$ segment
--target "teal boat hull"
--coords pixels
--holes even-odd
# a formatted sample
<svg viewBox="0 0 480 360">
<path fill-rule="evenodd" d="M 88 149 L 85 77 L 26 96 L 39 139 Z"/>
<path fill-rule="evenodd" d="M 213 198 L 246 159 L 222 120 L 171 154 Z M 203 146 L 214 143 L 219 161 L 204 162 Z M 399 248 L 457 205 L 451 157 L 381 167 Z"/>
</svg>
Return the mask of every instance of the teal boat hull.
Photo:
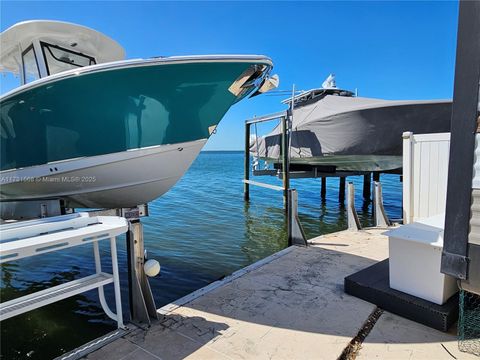
<svg viewBox="0 0 480 360">
<path fill-rule="evenodd" d="M 67 185 L 63 184 L 39 186 L 41 177 L 61 178 L 65 174 L 78 173 L 79 168 L 69 166 L 81 159 L 96 159 L 117 153 L 115 162 L 121 161 L 122 155 L 144 149 L 154 148 L 171 150 L 174 144 L 192 144 L 207 140 L 230 107 L 239 100 L 256 90 L 258 81 L 251 81 L 250 88 L 240 93 L 231 90 L 232 85 L 253 67 L 260 70 L 254 75 L 260 80 L 267 75 L 272 67 L 268 58 L 258 60 L 170 62 L 164 61 L 118 65 L 93 71 L 88 71 L 42 82 L 5 96 L 0 100 L 1 112 L 0 148 L 2 185 L 0 192 L 2 201 L 58 196 L 67 200 L 76 199 L 72 204 L 93 207 L 117 207 L 140 204 L 130 197 L 128 201 L 78 201 L 78 193 L 89 194 L 121 189 L 126 184 L 121 182 L 108 186 L 109 179 L 103 180 L 103 190 L 93 184 Z M 187 170 L 196 155 L 190 153 L 189 158 L 176 173 L 169 175 L 168 188 Z M 141 191 L 142 183 L 158 181 L 162 177 L 160 171 L 150 178 L 140 177 L 135 191 Z M 157 191 L 150 191 L 148 196 L 138 196 L 139 201 L 151 200 L 165 192 L 165 186 Z M 178 149 L 176 156 L 168 158 L 174 162 L 182 156 L 182 151 Z M 90 165 L 90 172 L 80 172 L 86 175 L 96 173 Z M 135 179 L 128 179 L 129 186 L 135 183 Z M 202 149 L 195 145 L 195 151 Z"/>
</svg>

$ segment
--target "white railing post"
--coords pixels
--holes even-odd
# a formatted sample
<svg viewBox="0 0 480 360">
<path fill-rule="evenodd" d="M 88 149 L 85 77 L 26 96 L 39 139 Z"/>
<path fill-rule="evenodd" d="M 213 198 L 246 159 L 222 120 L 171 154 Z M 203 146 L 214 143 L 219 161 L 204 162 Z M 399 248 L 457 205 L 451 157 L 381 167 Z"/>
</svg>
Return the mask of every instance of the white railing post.
<svg viewBox="0 0 480 360">
<path fill-rule="evenodd" d="M 412 212 L 412 181 L 413 151 L 412 147 L 413 137 L 413 132 L 404 132 L 402 136 L 403 140 L 403 223 L 407 224 L 411 222 Z"/>
<path fill-rule="evenodd" d="M 99 298 L 102 308 L 108 317 L 115 321 L 117 321 L 118 326 L 123 326 L 122 322 L 118 322 L 118 318 L 116 314 L 115 313 L 111 311 L 106 300 L 103 286 L 99 286 L 98 289 Z M 99 246 L 98 242 L 95 241 L 93 244 L 95 263 L 96 274 L 100 274 L 102 272 L 100 252 L 99 250 Z"/>
</svg>

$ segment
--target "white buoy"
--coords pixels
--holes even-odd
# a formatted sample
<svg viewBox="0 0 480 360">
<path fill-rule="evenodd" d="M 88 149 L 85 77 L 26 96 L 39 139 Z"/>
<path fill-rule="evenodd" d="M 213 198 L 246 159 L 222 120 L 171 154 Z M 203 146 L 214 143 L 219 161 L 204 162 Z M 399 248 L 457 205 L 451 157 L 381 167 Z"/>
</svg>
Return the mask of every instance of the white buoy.
<svg viewBox="0 0 480 360">
<path fill-rule="evenodd" d="M 161 267 L 158 261 L 153 259 L 150 259 L 146 261 L 144 265 L 144 271 L 147 276 L 152 277 L 156 276 L 160 273 Z"/>
</svg>

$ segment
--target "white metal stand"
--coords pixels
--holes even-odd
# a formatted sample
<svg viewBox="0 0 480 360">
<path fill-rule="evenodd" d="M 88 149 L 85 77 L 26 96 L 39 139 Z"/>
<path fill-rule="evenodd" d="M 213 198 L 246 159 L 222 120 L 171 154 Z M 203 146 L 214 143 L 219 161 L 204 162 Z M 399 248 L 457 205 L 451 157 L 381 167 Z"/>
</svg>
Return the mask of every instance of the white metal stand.
<svg viewBox="0 0 480 360">
<path fill-rule="evenodd" d="M 140 219 L 145 216 L 148 216 L 148 204 L 143 204 L 131 208 L 109 209 L 89 212 L 89 216 L 121 216 L 127 219 L 128 223 L 128 231 L 126 235 L 129 281 L 130 321 L 141 327 L 149 326 L 152 320 L 158 319 L 157 311 L 153 295 L 146 275 L 144 271 L 145 255 L 143 232 L 143 227 Z"/>
<path fill-rule="evenodd" d="M 95 274 L 9 301 L 0 304 L 0 321 L 78 294 L 87 291 L 98 288 L 100 303 L 107 316 L 116 321 L 119 328 L 123 328 L 122 310 L 116 246 L 116 236 L 125 233 L 129 227 L 125 218 L 113 216 L 101 216 L 91 217 L 86 213 L 78 213 L 35 220 L 19 222 L 0 226 L 0 263 L 60 250 L 89 243 L 93 243 L 96 270 Z M 110 240 L 112 266 L 112 274 L 102 272 L 98 242 L 106 239 Z M 112 283 L 114 285 L 116 309 L 116 314 L 111 311 L 105 299 L 103 286 Z"/>
</svg>

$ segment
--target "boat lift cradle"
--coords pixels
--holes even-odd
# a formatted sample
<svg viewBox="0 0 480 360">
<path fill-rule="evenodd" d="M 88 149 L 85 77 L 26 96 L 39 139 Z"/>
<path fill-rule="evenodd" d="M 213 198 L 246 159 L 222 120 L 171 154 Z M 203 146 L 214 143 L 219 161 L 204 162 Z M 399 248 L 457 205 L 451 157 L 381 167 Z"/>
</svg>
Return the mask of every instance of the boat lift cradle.
<svg viewBox="0 0 480 360">
<path fill-rule="evenodd" d="M 296 190 L 290 188 L 290 177 L 301 178 L 322 177 L 322 199 L 325 199 L 326 185 L 326 177 L 340 175 L 339 201 L 343 202 L 345 191 L 346 176 L 364 175 L 364 183 L 363 194 L 364 198 L 370 198 L 370 175 L 363 172 L 337 172 L 332 174 L 319 172 L 315 169 L 308 171 L 290 171 L 290 152 L 291 144 L 290 137 L 292 130 L 292 112 L 290 108 L 289 110 L 245 120 L 245 142 L 244 165 L 244 201 L 250 201 L 250 186 L 257 186 L 277 191 L 284 191 L 284 204 L 287 217 L 288 244 L 306 245 L 307 241 L 298 216 L 298 195 Z M 267 175 L 280 177 L 283 186 L 279 186 L 261 182 L 250 180 L 250 144 L 251 126 L 255 124 L 279 120 L 281 127 L 281 161 L 278 168 L 273 170 L 269 169 L 260 170 L 255 160 L 252 166 L 252 175 L 257 176 Z M 375 226 L 386 227 L 391 224 L 383 206 L 382 186 L 379 180 L 379 173 L 374 174 L 374 180 L 373 213 Z M 348 229 L 356 231 L 362 229 L 355 207 L 355 191 L 354 186 L 351 181 L 348 185 L 347 215 Z M 259 135 L 255 133 L 255 140 Z"/>
<path fill-rule="evenodd" d="M 91 275 L 5 302 L 0 304 L 0 320 L 4 320 L 9 318 L 72 296 L 97 288 L 101 305 L 107 316 L 117 322 L 118 328 L 124 328 L 122 313 L 119 276 L 116 245 L 116 236 L 123 234 L 129 229 L 126 219 L 114 216 L 97 216 L 91 217 L 86 213 L 71 214 L 1 225 L 0 242 L 0 264 L 5 262 L 47 253 L 85 244 L 93 243 L 96 273 Z M 104 273 L 102 269 L 98 241 L 110 239 L 112 267 L 112 274 Z M 104 286 L 113 283 L 114 287 L 116 314 L 111 311 L 106 301 L 104 293 Z"/>
</svg>

